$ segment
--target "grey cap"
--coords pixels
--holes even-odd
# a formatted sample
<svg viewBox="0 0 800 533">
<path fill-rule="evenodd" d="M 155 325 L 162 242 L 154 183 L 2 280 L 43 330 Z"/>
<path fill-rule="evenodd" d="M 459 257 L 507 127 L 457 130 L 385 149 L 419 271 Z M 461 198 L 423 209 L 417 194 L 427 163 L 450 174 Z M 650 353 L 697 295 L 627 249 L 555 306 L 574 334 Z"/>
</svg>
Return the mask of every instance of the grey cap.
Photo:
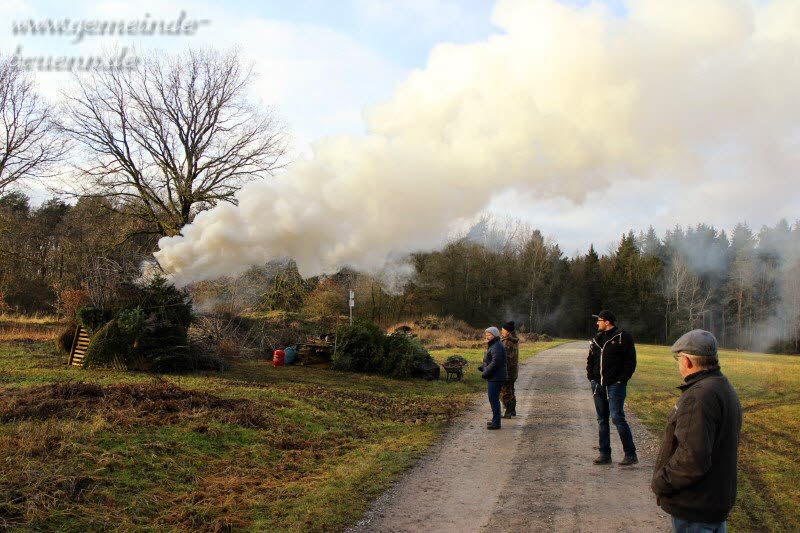
<svg viewBox="0 0 800 533">
<path fill-rule="evenodd" d="M 676 353 L 680 352 L 684 352 L 692 355 L 710 357 L 717 357 L 717 341 L 713 334 L 708 331 L 700 329 L 695 329 L 684 334 L 672 345 L 671 351 Z"/>
<path fill-rule="evenodd" d="M 500 332 L 498 328 L 493 326 L 485 329 L 486 332 L 490 332 L 494 337 L 500 337 Z"/>
</svg>

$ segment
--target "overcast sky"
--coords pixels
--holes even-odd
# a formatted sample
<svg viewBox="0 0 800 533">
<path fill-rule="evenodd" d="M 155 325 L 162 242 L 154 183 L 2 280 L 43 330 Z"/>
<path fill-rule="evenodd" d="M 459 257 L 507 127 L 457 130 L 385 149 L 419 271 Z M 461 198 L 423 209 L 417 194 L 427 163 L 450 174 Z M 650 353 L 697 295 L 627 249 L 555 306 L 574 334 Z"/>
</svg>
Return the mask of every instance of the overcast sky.
<svg viewBox="0 0 800 533">
<path fill-rule="evenodd" d="M 258 74 L 252 95 L 266 105 L 273 105 L 292 132 L 298 157 L 310 156 L 315 141 L 334 134 L 364 135 L 363 110 L 390 98 L 395 88 L 414 70 L 425 68 L 430 50 L 441 42 L 463 44 L 482 41 L 501 31 L 490 22 L 494 3 L 488 0 L 273 0 L 258 2 L 205 2 L 179 3 L 168 0 L 127 2 L 60 2 L 0 0 L 0 47 L 5 54 L 20 50 L 23 57 L 40 55 L 73 56 L 96 53 L 111 46 L 135 46 L 140 54 L 152 49 L 175 50 L 196 45 L 239 46 Z M 704 221 L 729 230 L 736 222 L 745 221 L 755 228 L 786 218 L 793 223 L 800 215 L 800 194 L 792 176 L 765 181 L 746 173 L 747 162 L 728 161 L 722 153 L 703 178 L 693 182 L 673 182 L 668 178 L 637 181 L 636 176 L 591 190 L 581 204 L 561 197 L 547 200 L 507 191 L 492 201 L 492 212 L 522 218 L 559 242 L 568 254 L 585 251 L 591 242 L 602 251 L 628 229 L 643 230 L 652 224 L 660 233 L 676 224 L 689 225 Z M 126 20 L 145 18 L 171 21 L 183 11 L 188 19 L 205 20 L 193 37 L 85 37 L 82 42 L 74 45 L 69 37 L 14 36 L 11 23 L 25 19 Z M 41 90 L 55 101 L 61 88 L 69 82 L 69 73 L 37 74 Z M 605 2 L 613 16 L 626 17 L 628 12 L 622 1 Z M 581 10 L 587 2 L 567 2 Z"/>
</svg>

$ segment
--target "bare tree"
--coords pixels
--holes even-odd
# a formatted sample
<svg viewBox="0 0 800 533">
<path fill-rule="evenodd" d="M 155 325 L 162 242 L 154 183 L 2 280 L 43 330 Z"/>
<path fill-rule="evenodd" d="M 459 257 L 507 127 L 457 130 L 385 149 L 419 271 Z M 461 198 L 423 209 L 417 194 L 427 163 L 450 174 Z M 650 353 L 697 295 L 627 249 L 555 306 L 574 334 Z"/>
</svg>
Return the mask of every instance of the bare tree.
<svg viewBox="0 0 800 533">
<path fill-rule="evenodd" d="M 86 149 L 89 163 L 76 165 L 81 186 L 73 192 L 80 196 L 100 196 L 113 199 L 114 205 L 148 223 L 158 235 L 175 235 L 199 212 L 221 202 L 236 202 L 234 195 L 245 182 L 270 175 L 287 163 L 287 133 L 270 108 L 259 108 L 249 102 L 246 94 L 252 79 L 252 71 L 242 66 L 237 51 L 190 50 L 177 55 L 155 55 L 144 60 L 133 70 L 97 70 L 76 79 L 76 88 L 65 95 L 66 117 L 62 127 Z"/>
<path fill-rule="evenodd" d="M 53 108 L 35 91 L 33 77 L 21 69 L 12 58 L 0 57 L 0 194 L 8 186 L 23 179 L 46 177 L 52 172 L 54 166 L 63 156 L 66 150 L 66 140 L 59 136 L 53 119 Z"/>
</svg>

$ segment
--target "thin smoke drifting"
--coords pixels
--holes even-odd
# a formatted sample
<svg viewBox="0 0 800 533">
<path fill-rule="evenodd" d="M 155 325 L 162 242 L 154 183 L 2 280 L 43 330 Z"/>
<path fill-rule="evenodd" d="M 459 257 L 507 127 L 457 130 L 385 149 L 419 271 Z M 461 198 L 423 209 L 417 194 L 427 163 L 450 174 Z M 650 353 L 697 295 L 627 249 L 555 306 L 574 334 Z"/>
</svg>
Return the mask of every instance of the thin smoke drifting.
<svg viewBox="0 0 800 533">
<path fill-rule="evenodd" d="M 367 110 L 367 138 L 335 136 L 316 143 L 313 158 L 299 163 L 278 179 L 248 184 L 238 195 L 239 206 L 222 205 L 201 214 L 179 236 L 161 239 L 157 259 L 179 284 L 234 274 L 272 259 L 292 257 L 304 276 L 335 271 L 345 265 L 364 270 L 377 270 L 410 251 L 436 248 L 450 229 L 484 209 L 494 194 L 510 188 L 530 191 L 543 197 L 563 196 L 580 202 L 589 190 L 624 179 L 670 178 L 678 185 L 710 177 L 722 154 L 753 180 L 787 182 L 797 171 L 800 70 L 793 66 L 800 55 L 800 4 L 792 0 L 752 3 L 732 0 L 682 1 L 645 0 L 632 2 L 625 17 L 616 16 L 599 4 L 577 9 L 553 1 L 499 0 L 492 19 L 504 31 L 483 42 L 466 45 L 441 44 L 432 51 L 426 68 L 412 73 L 388 102 Z"/>
</svg>

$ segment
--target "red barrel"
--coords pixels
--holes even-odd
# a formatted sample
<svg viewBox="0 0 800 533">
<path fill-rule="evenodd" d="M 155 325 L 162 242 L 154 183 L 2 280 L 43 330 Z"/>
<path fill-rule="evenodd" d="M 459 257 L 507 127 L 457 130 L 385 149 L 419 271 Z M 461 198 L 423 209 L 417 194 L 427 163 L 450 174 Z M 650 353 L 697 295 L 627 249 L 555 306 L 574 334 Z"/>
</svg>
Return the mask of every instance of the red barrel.
<svg viewBox="0 0 800 533">
<path fill-rule="evenodd" d="M 279 367 L 284 366 L 285 354 L 284 350 L 279 349 L 274 351 L 273 356 L 273 367 Z"/>
</svg>

